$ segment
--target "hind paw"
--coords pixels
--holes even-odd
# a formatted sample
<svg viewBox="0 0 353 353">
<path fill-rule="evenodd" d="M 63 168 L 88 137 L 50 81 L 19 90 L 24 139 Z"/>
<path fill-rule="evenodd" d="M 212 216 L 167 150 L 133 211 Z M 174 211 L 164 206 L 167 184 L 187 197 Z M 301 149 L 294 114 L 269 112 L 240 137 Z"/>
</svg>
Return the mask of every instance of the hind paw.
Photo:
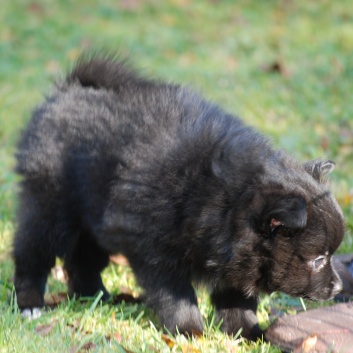
<svg viewBox="0 0 353 353">
<path fill-rule="evenodd" d="M 21 311 L 21 316 L 24 318 L 31 320 L 38 319 L 40 316 L 41 318 L 41 309 L 36 307 L 32 308 L 26 308 L 22 310 Z"/>
</svg>

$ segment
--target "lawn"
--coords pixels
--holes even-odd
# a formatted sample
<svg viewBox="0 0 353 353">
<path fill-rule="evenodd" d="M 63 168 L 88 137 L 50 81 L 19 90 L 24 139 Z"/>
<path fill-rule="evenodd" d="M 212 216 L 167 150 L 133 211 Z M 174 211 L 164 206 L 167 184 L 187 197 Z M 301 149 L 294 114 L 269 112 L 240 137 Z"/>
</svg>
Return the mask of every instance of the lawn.
<svg viewBox="0 0 353 353">
<path fill-rule="evenodd" d="M 334 160 L 337 166 L 331 177 L 331 187 L 345 213 L 348 231 L 339 252 L 353 252 L 353 90 L 353 6 L 351 0 L 286 1 L 176 0 L 69 1 L 39 0 L 2 0 L 0 15 L 0 352 L 223 352 L 279 352 L 278 348 L 262 342 L 253 343 L 222 334 L 214 321 L 214 314 L 205 291 L 200 287 L 198 296 L 206 327 L 204 336 L 188 339 L 183 336 L 172 337 L 162 334 L 162 329 L 155 317 L 143 304 L 124 302 L 102 304 L 96 299 L 61 301 L 57 295 L 66 291 L 66 286 L 53 276 L 49 279 L 47 297 L 59 307 L 45 313 L 37 320 L 23 320 L 11 300 L 13 267 L 10 255 L 12 237 L 15 227 L 17 177 L 13 171 L 16 141 L 32 110 L 50 90 L 53 81 L 70 68 L 82 52 L 108 50 L 130 57 L 131 61 L 142 73 L 174 82 L 188 84 L 262 132 L 270 136 L 274 145 L 284 149 L 303 161 L 320 157 Z M 104 280 L 111 293 L 137 296 L 140 292 L 129 266 L 112 263 L 104 272 Z M 262 326 L 268 326 L 273 309 L 293 313 L 301 301 L 279 294 L 262 297 L 258 315 Z"/>
</svg>

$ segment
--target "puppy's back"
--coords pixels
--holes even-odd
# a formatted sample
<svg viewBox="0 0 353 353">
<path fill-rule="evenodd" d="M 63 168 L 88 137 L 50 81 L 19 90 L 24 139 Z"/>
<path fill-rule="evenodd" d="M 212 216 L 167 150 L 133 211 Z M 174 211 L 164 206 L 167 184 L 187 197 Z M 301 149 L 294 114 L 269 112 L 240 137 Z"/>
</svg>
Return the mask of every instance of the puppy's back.
<svg viewBox="0 0 353 353">
<path fill-rule="evenodd" d="M 38 175 L 42 173 L 46 176 L 56 174 L 62 169 L 66 154 L 82 153 L 106 155 L 108 150 L 129 166 L 134 158 L 133 164 L 140 163 L 138 159 L 148 160 L 152 164 L 157 155 L 159 161 L 176 149 L 182 155 L 188 148 L 188 154 L 198 153 L 220 141 L 230 130 L 243 126 L 240 121 L 226 114 L 218 107 L 206 101 L 191 90 L 180 86 L 141 78 L 122 61 L 117 61 L 110 57 L 94 57 L 80 60 L 75 67 L 67 76 L 65 80 L 57 82 L 55 89 L 33 113 L 32 118 L 19 143 L 17 172 L 24 175 Z"/>
</svg>

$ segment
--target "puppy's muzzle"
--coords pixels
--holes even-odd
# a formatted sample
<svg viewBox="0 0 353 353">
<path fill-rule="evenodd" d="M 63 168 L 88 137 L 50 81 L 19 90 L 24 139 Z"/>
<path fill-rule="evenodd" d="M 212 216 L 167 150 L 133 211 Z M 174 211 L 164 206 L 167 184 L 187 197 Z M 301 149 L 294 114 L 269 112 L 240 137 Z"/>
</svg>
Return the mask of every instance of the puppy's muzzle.
<svg viewBox="0 0 353 353">
<path fill-rule="evenodd" d="M 333 285 L 331 296 L 333 297 L 335 296 L 342 291 L 343 287 L 343 284 L 341 279 L 336 270 L 334 260 L 335 259 L 331 258 L 331 266 L 333 273 L 334 278 L 332 282 L 331 282 Z"/>
<path fill-rule="evenodd" d="M 343 287 L 343 286 L 342 282 L 340 278 L 336 278 L 338 279 L 333 282 L 333 287 L 331 295 L 333 297 L 335 296 L 342 291 Z"/>
</svg>

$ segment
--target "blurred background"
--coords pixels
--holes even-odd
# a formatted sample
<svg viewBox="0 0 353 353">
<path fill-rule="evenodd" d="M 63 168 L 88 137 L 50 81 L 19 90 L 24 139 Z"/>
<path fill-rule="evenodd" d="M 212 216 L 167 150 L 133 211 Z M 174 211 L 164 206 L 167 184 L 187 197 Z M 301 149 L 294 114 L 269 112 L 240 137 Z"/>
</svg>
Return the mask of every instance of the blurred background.
<svg viewBox="0 0 353 353">
<path fill-rule="evenodd" d="M 353 4 L 351 0 L 330 1 L 286 0 L 279 1 L 223 0 L 124 0 L 86 1 L 52 0 L 2 0 L 0 8 L 0 279 L 10 278 L 12 267 L 9 254 L 14 226 L 14 212 L 16 205 L 16 177 L 13 171 L 15 147 L 20 132 L 30 117 L 31 111 L 50 91 L 55 79 L 62 77 L 82 53 L 109 51 L 129 58 L 134 67 L 146 75 L 189 85 L 270 137 L 275 145 L 288 151 L 303 161 L 321 157 L 334 160 L 337 166 L 331 177 L 332 189 L 344 211 L 347 221 L 347 235 L 339 252 L 353 252 L 352 231 L 353 227 Z"/>
</svg>

